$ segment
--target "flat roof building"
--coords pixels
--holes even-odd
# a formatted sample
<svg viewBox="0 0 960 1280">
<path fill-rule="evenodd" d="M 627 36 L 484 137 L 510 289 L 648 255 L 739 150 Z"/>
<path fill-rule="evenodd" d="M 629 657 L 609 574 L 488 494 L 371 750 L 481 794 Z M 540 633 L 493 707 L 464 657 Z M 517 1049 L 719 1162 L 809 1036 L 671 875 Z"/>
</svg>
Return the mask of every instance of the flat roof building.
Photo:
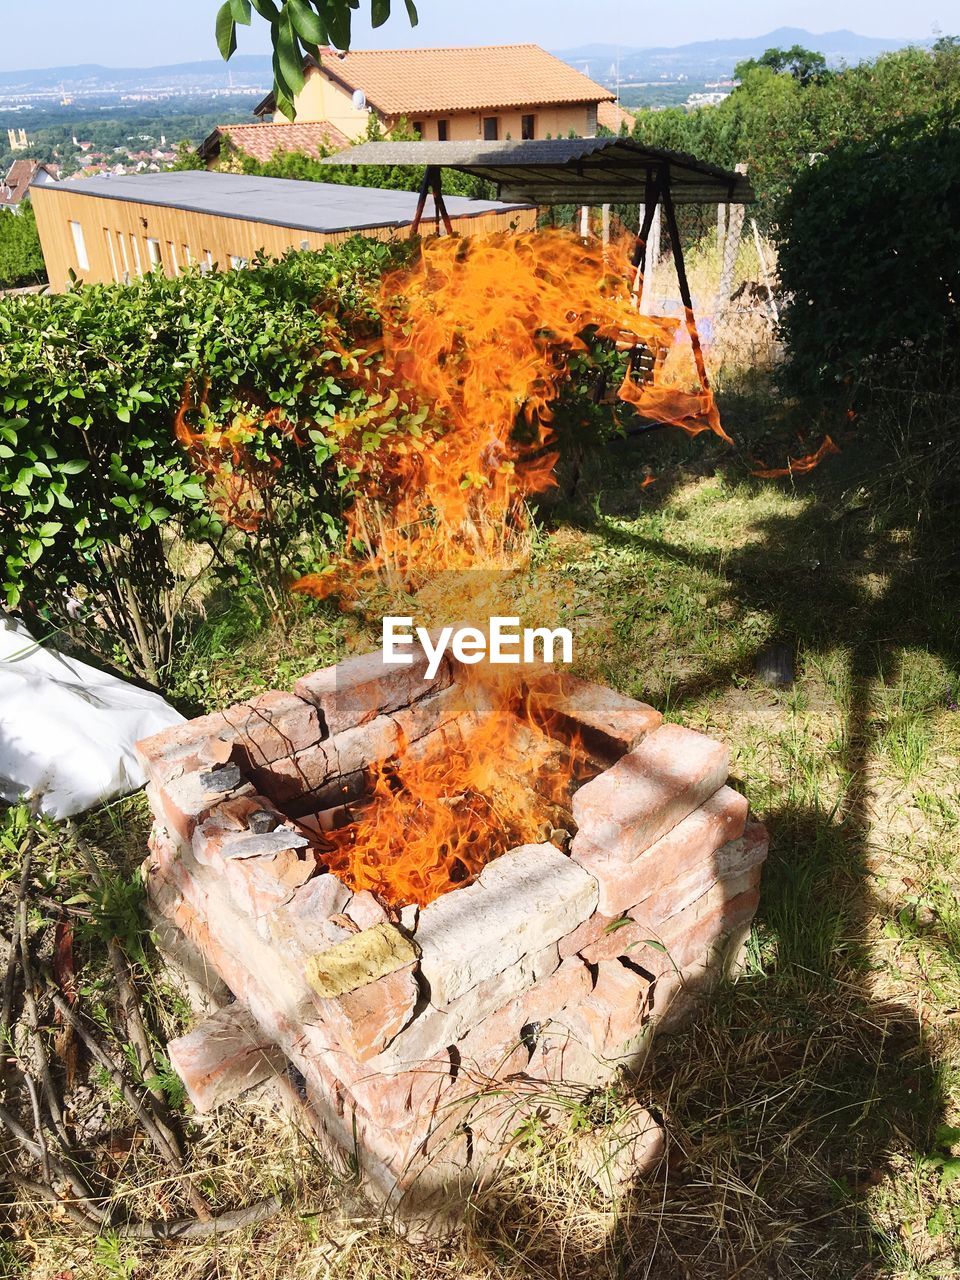
<svg viewBox="0 0 960 1280">
<path fill-rule="evenodd" d="M 414 192 L 200 171 L 184 171 L 155 174 L 91 178 L 31 189 L 50 287 L 57 292 L 69 287 L 71 271 L 86 283 L 125 282 L 158 267 L 171 277 L 194 263 L 208 269 L 245 267 L 261 249 L 274 258 L 291 248 L 316 249 L 343 241 L 358 232 L 382 240 L 409 236 L 419 197 Z M 446 196 L 445 201 L 454 230 L 462 234 L 487 234 L 515 227 L 528 230 L 536 224 L 536 209 L 530 206 Z"/>
</svg>

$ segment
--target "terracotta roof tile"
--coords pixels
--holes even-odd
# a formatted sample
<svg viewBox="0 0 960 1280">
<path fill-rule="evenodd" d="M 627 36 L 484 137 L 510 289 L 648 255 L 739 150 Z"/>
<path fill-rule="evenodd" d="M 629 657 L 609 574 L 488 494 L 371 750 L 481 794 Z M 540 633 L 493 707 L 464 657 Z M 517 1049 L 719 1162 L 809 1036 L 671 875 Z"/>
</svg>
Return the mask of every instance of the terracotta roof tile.
<svg viewBox="0 0 960 1280">
<path fill-rule="evenodd" d="M 223 140 L 227 138 L 241 152 L 263 162 L 269 161 L 277 151 L 302 153 L 315 158 L 338 151 L 350 145 L 350 139 L 330 123 L 275 123 L 237 124 L 219 125 L 200 147 L 200 154 L 206 157 L 218 154 Z"/>
<path fill-rule="evenodd" d="M 318 52 L 320 67 L 352 91 L 362 88 L 369 104 L 387 116 L 413 115 L 458 110 L 478 110 L 544 104 L 601 102 L 614 99 L 612 93 L 535 44 L 497 46 L 339 52 L 324 48 Z"/>
</svg>

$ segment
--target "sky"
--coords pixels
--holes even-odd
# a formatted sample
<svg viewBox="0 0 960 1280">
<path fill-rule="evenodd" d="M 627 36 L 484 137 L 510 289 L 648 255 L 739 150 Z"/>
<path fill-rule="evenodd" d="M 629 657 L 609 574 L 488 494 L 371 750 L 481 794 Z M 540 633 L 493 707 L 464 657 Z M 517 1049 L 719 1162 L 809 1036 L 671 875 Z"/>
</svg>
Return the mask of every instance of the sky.
<svg viewBox="0 0 960 1280">
<path fill-rule="evenodd" d="M 495 43 L 534 42 L 556 51 L 588 43 L 621 43 L 626 47 L 682 44 L 694 40 L 760 35 L 783 25 L 819 32 L 848 28 L 862 35 L 922 39 L 941 29 L 952 33 L 960 24 L 954 17 L 956 0 L 913 0 L 908 6 L 888 0 L 717 0 L 676 0 L 669 6 L 626 0 L 419 0 L 420 25 L 411 31 L 401 0 L 394 0 L 394 12 L 387 24 L 374 32 L 359 14 L 355 15 L 354 48 L 374 48 Z M 0 0 L 0 70 L 19 70 L 93 62 L 108 66 L 139 67 L 218 57 L 212 29 L 220 0 L 13 0 Z M 241 32 L 237 51 L 248 54 L 269 51 L 266 24 L 254 17 L 254 28 Z M 369 13 L 369 0 L 361 0 L 361 14 Z"/>
</svg>

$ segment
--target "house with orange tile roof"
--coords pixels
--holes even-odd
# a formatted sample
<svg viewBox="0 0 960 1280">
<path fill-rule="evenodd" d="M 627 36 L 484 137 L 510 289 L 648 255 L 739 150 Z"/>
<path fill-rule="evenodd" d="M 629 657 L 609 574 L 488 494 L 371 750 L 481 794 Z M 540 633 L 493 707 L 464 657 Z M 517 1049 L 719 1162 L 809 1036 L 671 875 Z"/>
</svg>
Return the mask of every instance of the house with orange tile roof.
<svg viewBox="0 0 960 1280">
<path fill-rule="evenodd" d="M 56 182 L 59 177 L 59 171 L 54 165 L 31 159 L 18 159 L 12 163 L 5 177 L 0 182 L 0 209 L 9 209 L 14 212 L 19 212 L 24 199 L 28 197 L 30 185 Z"/>
<path fill-rule="evenodd" d="M 292 123 L 283 120 L 282 122 L 218 125 L 198 148 L 198 153 L 208 167 L 228 172 L 242 170 L 241 157 L 248 156 L 262 163 L 271 160 L 277 152 L 295 152 L 317 159 L 341 150 L 352 144 L 352 140 L 328 122 Z"/>
<path fill-rule="evenodd" d="M 343 51 L 326 48 L 307 60 L 305 85 L 294 101 L 297 122 L 328 121 L 353 141 L 366 135 L 371 111 L 387 131 L 404 119 L 426 140 L 518 139 L 568 135 L 591 136 L 596 134 L 598 104 L 615 101 L 614 94 L 535 44 L 493 46 Z M 254 109 L 262 117 L 276 111 L 272 94 Z"/>
</svg>

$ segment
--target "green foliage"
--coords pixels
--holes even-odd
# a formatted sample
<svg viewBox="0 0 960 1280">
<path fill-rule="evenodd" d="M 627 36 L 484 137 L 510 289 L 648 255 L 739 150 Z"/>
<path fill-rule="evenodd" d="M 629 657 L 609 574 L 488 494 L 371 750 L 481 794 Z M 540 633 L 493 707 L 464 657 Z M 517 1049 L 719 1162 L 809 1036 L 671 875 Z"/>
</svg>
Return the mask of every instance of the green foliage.
<svg viewBox="0 0 960 1280">
<path fill-rule="evenodd" d="M 742 80 L 758 67 L 768 68 L 777 74 L 788 73 L 804 85 L 825 80 L 830 75 L 824 55 L 796 44 L 787 50 L 775 47 L 766 50 L 759 59 L 748 59 L 736 65 L 734 72 L 735 79 Z"/>
<path fill-rule="evenodd" d="M 199 153 L 198 149 L 188 139 L 183 139 L 177 145 L 177 157 L 171 168 L 175 171 L 199 171 L 205 169 L 205 164 Z"/>
<path fill-rule="evenodd" d="M 908 48 L 824 77 L 784 74 L 771 65 L 741 66 L 742 84 L 719 105 L 687 112 L 679 108 L 638 113 L 633 136 L 649 144 L 690 152 L 701 158 L 728 167 L 745 162 L 760 201 L 759 213 L 765 223 L 777 222 L 780 201 L 786 196 L 795 178 L 809 166 L 811 156 L 831 151 L 836 146 L 869 142 L 882 136 L 890 127 L 912 117 L 932 114 L 960 103 L 960 46 L 955 39 L 942 39 L 930 50 Z"/>
<path fill-rule="evenodd" d="M 790 302 L 783 321 L 791 379 L 802 389 L 815 391 L 824 384 L 861 375 L 880 364 L 916 363 L 919 357 L 955 347 L 960 334 L 957 300 L 960 295 L 960 107 L 950 111 L 908 121 L 881 134 L 875 142 L 840 145 L 800 174 L 782 203 L 778 235 L 780 280 Z"/>
<path fill-rule="evenodd" d="M 352 11 L 359 8 L 359 0 L 269 0 L 225 0 L 218 11 L 216 19 L 216 40 L 222 56 L 227 61 L 236 50 L 236 25 L 250 25 L 253 10 L 269 24 L 273 51 L 274 93 L 278 109 L 290 120 L 295 119 L 294 98 L 304 85 L 303 59 L 305 55 L 315 56 L 317 47 L 330 45 L 348 50 L 351 40 Z M 391 12 L 391 0 L 370 0 L 371 25 L 375 28 L 387 21 Z M 403 0 L 411 26 L 417 26 L 418 18 L 414 0 Z"/>
<path fill-rule="evenodd" d="M 29 201 L 25 201 L 17 214 L 7 211 L 0 211 L 0 289 L 42 283 L 46 282 L 46 272 L 37 230 L 34 212 Z"/>
<path fill-rule="evenodd" d="M 338 464 L 337 417 L 354 417 L 370 403 L 364 392 L 342 375 L 354 365 L 348 349 L 377 331 L 378 318 L 369 299 L 372 284 L 401 250 L 359 237 L 321 253 L 292 253 L 279 263 L 257 262 L 258 270 L 185 275 L 169 280 L 155 273 L 129 286 L 90 286 L 59 295 L 0 300 L 0 533 L 7 604 L 52 627 L 68 629 L 92 648 L 156 682 L 184 629 L 184 598 L 201 574 L 231 590 L 253 585 L 279 610 L 288 577 L 317 567 L 324 547 L 336 538 L 345 476 Z M 215 492 L 233 483 L 235 446 L 242 450 L 262 494 L 259 523 L 245 534 L 229 522 Z M 174 434 L 174 421 L 187 383 L 206 389 L 192 428 L 203 442 L 216 441 L 220 474 L 212 480 L 197 470 Z M 384 433 L 406 429 L 404 414 L 382 414 L 368 432 L 371 449 Z"/>
</svg>

